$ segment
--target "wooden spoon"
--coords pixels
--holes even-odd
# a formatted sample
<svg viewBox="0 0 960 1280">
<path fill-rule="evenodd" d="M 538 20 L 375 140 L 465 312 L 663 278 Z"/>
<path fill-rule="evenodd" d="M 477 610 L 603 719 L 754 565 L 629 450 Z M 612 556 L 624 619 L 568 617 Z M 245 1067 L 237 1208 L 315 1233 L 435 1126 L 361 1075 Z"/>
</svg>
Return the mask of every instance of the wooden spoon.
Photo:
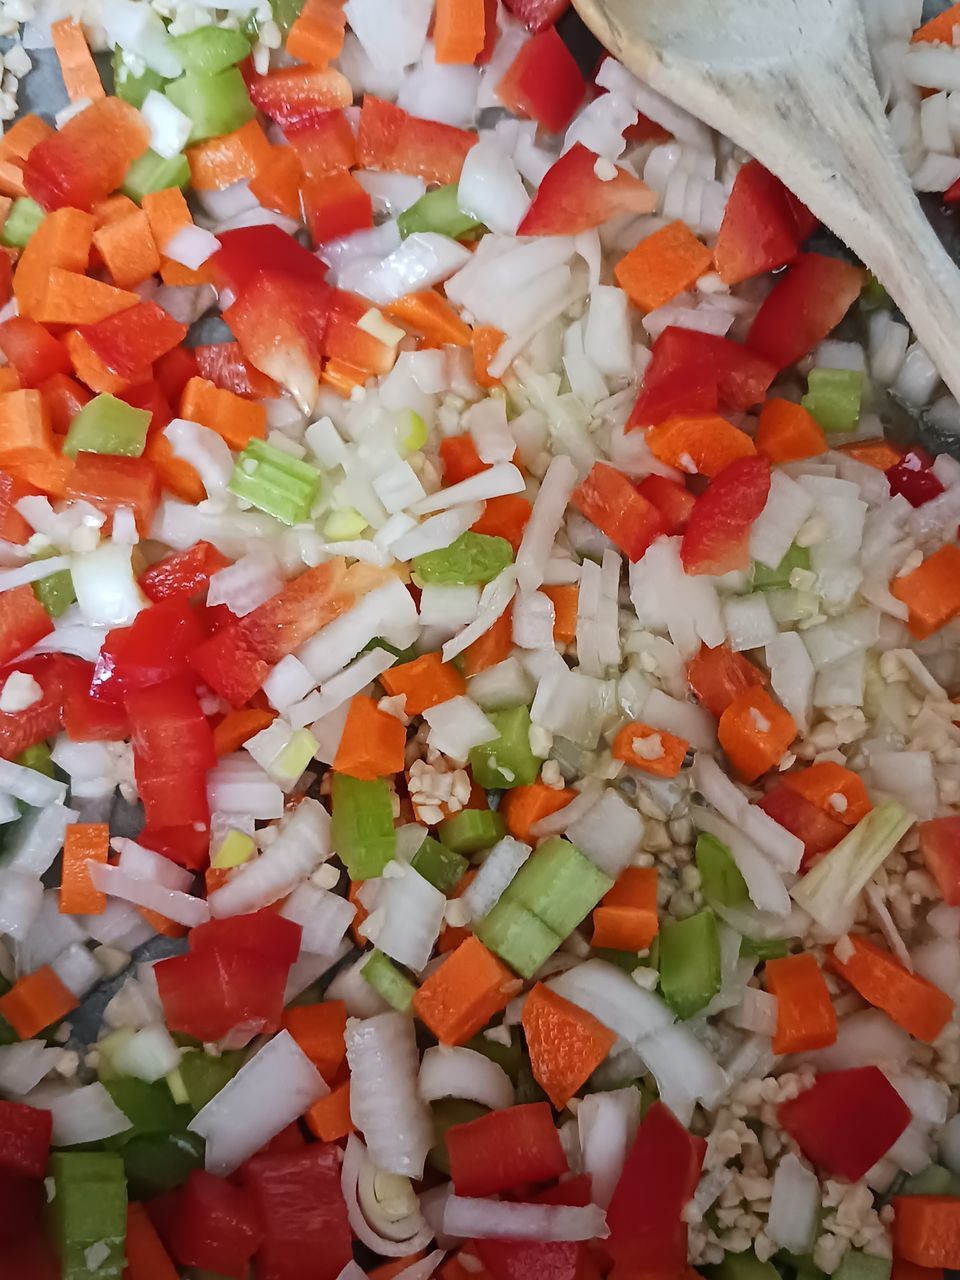
<svg viewBox="0 0 960 1280">
<path fill-rule="evenodd" d="M 955 397 L 960 401 L 960 272 L 927 221 L 892 143 L 870 65 L 859 0 L 573 0 L 582 18 L 608 49 L 649 86 L 732 139 L 779 177 L 876 275 L 898 305 Z"/>
</svg>

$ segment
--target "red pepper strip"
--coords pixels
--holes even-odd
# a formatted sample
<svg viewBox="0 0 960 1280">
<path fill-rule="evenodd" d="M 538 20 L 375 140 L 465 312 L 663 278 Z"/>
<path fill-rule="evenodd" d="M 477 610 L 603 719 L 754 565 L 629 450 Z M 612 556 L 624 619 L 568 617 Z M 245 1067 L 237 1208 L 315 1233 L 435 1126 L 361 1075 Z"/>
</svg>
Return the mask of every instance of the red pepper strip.
<svg viewBox="0 0 960 1280">
<path fill-rule="evenodd" d="M 559 1177 L 568 1167 L 555 1125 L 550 1105 L 544 1102 L 518 1105 L 501 1112 L 494 1112 L 448 1130 L 446 1138 L 453 1184 L 459 1196 L 482 1197 Z"/>
</svg>

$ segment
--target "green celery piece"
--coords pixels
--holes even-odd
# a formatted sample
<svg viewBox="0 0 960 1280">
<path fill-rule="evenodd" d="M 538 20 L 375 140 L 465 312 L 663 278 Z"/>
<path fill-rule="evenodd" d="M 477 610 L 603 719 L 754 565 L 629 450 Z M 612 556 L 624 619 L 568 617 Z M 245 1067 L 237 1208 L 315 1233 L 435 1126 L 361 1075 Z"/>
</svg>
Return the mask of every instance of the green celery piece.
<svg viewBox="0 0 960 1280">
<path fill-rule="evenodd" d="M 732 908 L 748 907 L 750 902 L 746 883 L 726 845 L 710 834 L 700 833 L 696 839 L 695 856 L 696 865 L 700 875 L 703 896 L 709 902 Z"/>
<path fill-rule="evenodd" d="M 24 248 L 46 216 L 45 212 L 38 203 L 27 196 L 15 198 L 0 231 L 0 242 L 7 247 Z"/>
<path fill-rule="evenodd" d="M 270 0 L 273 17 L 283 36 L 286 37 L 290 29 L 302 11 L 304 0 Z"/>
<path fill-rule="evenodd" d="M 506 823 L 500 814 L 494 810 L 466 809 L 442 821 L 437 830 L 437 834 L 443 845 L 457 853 L 469 857 L 490 848 L 506 834 Z"/>
<path fill-rule="evenodd" d="M 506 789 L 533 784 L 537 780 L 542 760 L 533 753 L 530 747 L 531 722 L 529 709 L 523 705 L 503 710 L 488 712 L 488 718 L 498 730 L 499 736 L 491 741 L 472 748 L 469 753 L 469 759 L 475 782 L 487 790 Z"/>
<path fill-rule="evenodd" d="M 331 832 L 333 847 L 346 867 L 352 880 L 364 880 L 377 877 L 395 856 L 396 838 L 391 795 L 388 785 L 383 779 L 366 781 L 335 773 L 332 782 L 332 809 Z"/>
<path fill-rule="evenodd" d="M 505 892 L 507 899 L 522 906 L 533 913 L 562 940 L 570 934 L 613 886 L 614 880 L 602 872 L 570 842 L 560 837 L 551 837 L 540 844 L 532 855 L 523 865 Z"/>
<path fill-rule="evenodd" d="M 523 1053 L 519 1038 L 513 1035 L 509 1045 L 503 1044 L 500 1040 L 489 1038 L 481 1032 L 468 1041 L 466 1046 L 491 1060 L 502 1068 L 515 1085 Z"/>
<path fill-rule="evenodd" d="M 164 94 L 194 122 L 188 142 L 192 144 L 233 132 L 255 117 L 255 109 L 251 101 L 241 71 L 232 66 L 214 75 L 200 75 L 190 72 L 165 85 Z"/>
<path fill-rule="evenodd" d="M 663 997 L 681 1019 L 689 1018 L 706 1006 L 720 988 L 721 978 L 721 952 L 716 919 L 712 911 L 705 909 L 683 920 L 664 919 L 660 929 L 660 987 Z"/>
<path fill-rule="evenodd" d="M 833 1275 L 838 1280 L 890 1280 L 892 1268 L 892 1259 L 867 1254 L 859 1250 L 851 1249 L 844 1256 Z"/>
<path fill-rule="evenodd" d="M 32 584 L 34 594 L 50 617 L 56 619 L 77 599 L 69 569 L 64 569 Z M 35 559 L 50 558 L 54 553 L 51 549 L 36 556 Z"/>
<path fill-rule="evenodd" d="M 132 1139 L 121 1150 L 130 1195 L 137 1199 L 147 1199 L 174 1189 L 183 1184 L 193 1171 L 204 1166 L 205 1141 L 197 1134 L 185 1130 L 177 1132 L 150 1134 Z"/>
<path fill-rule="evenodd" d="M 715 1280 L 780 1280 L 778 1271 L 772 1262 L 761 1262 L 753 1251 L 741 1253 L 726 1253 L 722 1263 L 712 1269 Z"/>
<path fill-rule="evenodd" d="M 398 228 L 402 239 L 416 232 L 431 232 L 457 239 L 485 229 L 482 223 L 462 211 L 458 203 L 458 184 L 452 183 L 427 192 L 411 206 L 399 215 Z"/>
<path fill-rule="evenodd" d="M 469 864 L 466 858 L 450 849 L 431 837 L 427 835 L 411 861 L 412 868 L 442 893 L 449 894 L 458 884 Z"/>
<path fill-rule="evenodd" d="M 474 931 L 481 942 L 526 979 L 532 977 L 550 955 L 556 951 L 563 939 L 521 903 L 504 895 L 487 916 L 476 924 Z"/>
<path fill-rule="evenodd" d="M 34 770 L 50 778 L 54 778 L 54 767 L 51 757 L 51 749 L 47 741 L 42 741 L 30 746 L 15 758 L 15 763 Z"/>
<path fill-rule="evenodd" d="M 740 951 L 741 958 L 754 958 L 758 960 L 765 960 L 785 957 L 789 952 L 789 946 L 785 939 L 774 938 L 768 939 L 742 937 Z"/>
<path fill-rule="evenodd" d="M 151 419 L 151 411 L 135 408 L 111 395 L 104 393 L 89 401 L 71 421 L 63 446 L 63 453 L 74 458 L 80 451 L 132 457 L 140 457 L 145 446 L 147 430 Z"/>
<path fill-rule="evenodd" d="M 480 1104 L 463 1099 L 445 1098 L 431 1104 L 435 1141 L 427 1156 L 427 1162 L 437 1171 L 449 1177 L 451 1171 L 446 1142 L 447 1131 L 452 1127 L 470 1122 L 488 1113 L 488 1109 Z"/>
<path fill-rule="evenodd" d="M 215 75 L 244 60 L 250 54 L 250 42 L 241 32 L 214 26 L 205 26 L 172 38 L 172 45 L 180 57 L 186 72 L 207 76 Z"/>
<path fill-rule="evenodd" d="M 864 383 L 864 373 L 850 370 L 814 368 L 808 376 L 808 391 L 800 402 L 811 414 L 826 433 L 838 433 L 854 431 L 859 420 Z"/>
<path fill-rule="evenodd" d="M 101 1080 L 116 1106 L 130 1119 L 131 1127 L 125 1131 L 103 1140 L 103 1146 L 110 1150 L 119 1150 L 134 1138 L 186 1128 L 193 1114 L 189 1108 L 176 1106 L 165 1080 L 149 1083 L 132 1077 L 116 1076 Z"/>
<path fill-rule="evenodd" d="M 414 573 L 424 583 L 447 585 L 474 585 L 485 584 L 499 575 L 513 560 L 513 548 L 507 539 L 469 532 L 461 535 L 447 548 L 422 554 L 414 558 L 412 565 Z"/>
<path fill-rule="evenodd" d="M 755 560 L 752 565 L 751 588 L 756 591 L 790 590 L 790 574 L 795 569 L 810 570 L 810 551 L 793 543 L 777 567 L 773 570 Z"/>
<path fill-rule="evenodd" d="M 960 1176 L 939 1164 L 932 1164 L 925 1169 L 907 1178 L 897 1194 L 910 1196 L 923 1195 L 950 1196 L 960 1196 Z"/>
<path fill-rule="evenodd" d="M 164 78 L 150 68 L 145 69 L 141 75 L 133 75 L 123 61 L 121 48 L 117 47 L 114 51 L 112 62 L 114 81 L 114 94 L 140 110 L 147 95 L 152 90 L 161 91 L 166 82 Z"/>
<path fill-rule="evenodd" d="M 147 151 L 133 162 L 128 170 L 121 188 L 122 193 L 139 205 L 145 196 L 172 187 L 184 188 L 190 181 L 189 163 L 185 154 L 180 153 L 170 158 L 161 157 L 151 150 Z"/>
<path fill-rule="evenodd" d="M 242 1050 L 225 1051 L 218 1057 L 213 1057 L 200 1050 L 186 1053 L 181 1058 L 180 1068 L 181 1078 L 186 1089 L 191 1110 L 195 1112 L 201 1110 L 233 1077 L 242 1065 L 244 1055 Z"/>
<path fill-rule="evenodd" d="M 360 971 L 362 977 L 382 998 L 396 1010 L 404 1013 L 410 1010 L 417 988 L 401 971 L 388 956 L 378 950 L 374 949 Z"/>
<path fill-rule="evenodd" d="M 229 485 L 231 492 L 248 501 L 254 506 L 288 525 L 292 525 L 308 521 L 320 490 L 322 475 L 317 468 L 278 449 L 262 440 L 254 439 L 238 457 Z"/>
<path fill-rule="evenodd" d="M 124 1244 L 126 1232 L 127 1192 L 123 1161 L 119 1155 L 101 1152 L 53 1152 L 47 1172 L 53 1181 L 53 1194 L 48 1206 L 55 1246 L 60 1259 L 62 1280 L 121 1280 L 124 1267 Z M 94 1267 L 87 1263 L 87 1251 L 102 1241 L 108 1252 Z"/>
</svg>

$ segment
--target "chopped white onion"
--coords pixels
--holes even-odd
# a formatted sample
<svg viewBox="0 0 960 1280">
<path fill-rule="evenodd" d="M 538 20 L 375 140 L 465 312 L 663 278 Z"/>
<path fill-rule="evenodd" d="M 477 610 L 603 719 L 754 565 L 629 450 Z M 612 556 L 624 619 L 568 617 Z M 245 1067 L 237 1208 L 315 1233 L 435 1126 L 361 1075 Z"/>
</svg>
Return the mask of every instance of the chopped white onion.
<svg viewBox="0 0 960 1280">
<path fill-rule="evenodd" d="M 492 1110 L 504 1109 L 514 1104 L 514 1087 L 503 1068 L 486 1056 L 469 1048 L 438 1045 L 427 1049 L 422 1058 L 419 1077 L 419 1093 L 427 1103 L 444 1098 L 455 1098 L 473 1101 Z"/>
<path fill-rule="evenodd" d="M 52 1142 L 57 1146 L 68 1146 L 98 1141 L 126 1131 L 131 1127 L 131 1121 L 116 1105 L 102 1083 L 95 1082 L 84 1086 L 76 1087 L 50 1083 L 42 1084 L 24 1099 L 28 1104 L 51 1112 L 53 1125 Z"/>
<path fill-rule="evenodd" d="M 493 740 L 499 736 L 497 729 L 469 696 L 461 695 L 426 709 L 422 716 L 430 727 L 428 742 L 435 749 L 457 760 L 466 760 L 472 748 Z"/>
<path fill-rule="evenodd" d="M 443 1231 L 450 1236 L 473 1238 L 499 1238 L 515 1240 L 531 1240 L 540 1242 L 603 1239 L 609 1234 L 603 1209 L 594 1204 L 582 1207 L 573 1207 L 562 1205 L 533 1204 L 461 1197 L 454 1194 L 446 1202 L 443 1218 Z"/>
<path fill-rule="evenodd" d="M 591 959 L 548 981 L 547 985 L 559 995 L 591 1013 L 624 1040 L 635 1046 L 648 1035 L 672 1024 L 674 1016 L 665 1003 L 652 993 L 640 987 L 623 971 L 599 959 Z"/>
<path fill-rule="evenodd" d="M 815 1174 L 791 1152 L 781 1157 L 774 1174 L 773 1187 L 766 1232 L 775 1243 L 795 1254 L 808 1253 L 812 1245 L 817 1228 L 821 1196 L 820 1185 Z"/>
<path fill-rule="evenodd" d="M 305 797 L 280 826 L 278 836 L 257 858 L 239 867 L 227 882 L 208 896 L 209 909 L 215 917 L 230 916 L 258 910 L 288 895 L 331 855 L 330 836 L 330 816 L 319 802 Z"/>
<path fill-rule="evenodd" d="M 633 1085 L 625 1088 L 599 1093 L 589 1094 L 581 1100 L 576 1115 L 583 1171 L 591 1176 L 592 1200 L 603 1209 L 607 1209 L 621 1175 L 628 1151 L 640 1119 L 641 1099 L 639 1091 Z"/>
<path fill-rule="evenodd" d="M 388 1172 L 413 1178 L 421 1178 L 427 1153 L 433 1143 L 433 1126 L 430 1113 L 417 1088 L 419 1065 L 413 1021 L 398 1012 L 387 1012 L 365 1020 L 349 1019 L 346 1030 L 347 1058 L 351 1074 L 351 1109 L 353 1121 L 364 1136 L 371 1157 L 377 1166 Z"/>
<path fill-rule="evenodd" d="M 210 919 L 211 908 L 207 901 L 179 891 L 168 889 L 155 881 L 136 878 L 122 871 L 119 866 L 91 862 L 89 866 L 89 876 L 95 887 L 110 896 L 117 897 L 158 913 L 166 918 L 188 927 L 194 927 Z"/>
<path fill-rule="evenodd" d="M 495 844 L 486 856 L 475 877 L 460 897 L 460 901 L 468 914 L 468 919 L 477 920 L 486 915 L 496 904 L 531 853 L 531 846 L 507 835 Z"/>
</svg>

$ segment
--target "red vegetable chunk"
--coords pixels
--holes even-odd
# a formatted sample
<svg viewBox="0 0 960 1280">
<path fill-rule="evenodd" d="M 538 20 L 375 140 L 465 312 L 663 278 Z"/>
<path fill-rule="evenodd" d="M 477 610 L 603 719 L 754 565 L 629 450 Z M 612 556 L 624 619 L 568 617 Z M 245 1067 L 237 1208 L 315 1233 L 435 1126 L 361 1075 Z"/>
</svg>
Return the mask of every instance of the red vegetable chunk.
<svg viewBox="0 0 960 1280">
<path fill-rule="evenodd" d="M 528 30 L 535 33 L 555 25 L 569 7 L 571 0 L 504 0 L 506 6 Z"/>
<path fill-rule="evenodd" d="M 793 260 L 800 249 L 796 222 L 783 184 L 756 161 L 749 161 L 739 170 L 726 206 L 720 231 L 714 250 L 714 259 L 718 273 L 727 285 L 734 285 L 750 278 L 781 267 Z"/>
<path fill-rule="evenodd" d="M 482 1197 L 557 1178 L 568 1169 L 549 1103 L 524 1104 L 488 1114 L 468 1123 L 454 1126 L 446 1134 L 453 1183 L 458 1196 Z"/>
<path fill-rule="evenodd" d="M 258 1246 L 262 1233 L 252 1198 L 247 1191 L 202 1170 L 194 1170 L 177 1198 L 177 1212 L 172 1222 L 169 1243 L 175 1258 L 181 1265 L 213 1270 L 219 1275 L 246 1280 L 250 1260 Z"/>
<path fill-rule="evenodd" d="M 209 1042 L 228 1038 L 232 1047 L 242 1047 L 256 1035 L 278 1031 L 282 1021 L 284 990 L 290 966 L 289 962 L 248 951 L 222 946 L 210 946 L 161 961 L 154 967 L 167 1027 Z"/>
<path fill-rule="evenodd" d="M 517 234 L 523 236 L 548 235 L 575 235 L 598 226 L 612 218 L 627 213 L 650 213 L 656 206 L 656 195 L 638 179 L 621 168 L 614 177 L 606 181 L 597 176 L 596 165 L 605 163 L 580 143 L 576 143 L 546 173 Z"/>
<path fill-rule="evenodd" d="M 627 477 L 608 464 L 597 462 L 583 482 L 573 492 L 571 502 L 586 518 L 590 520 L 618 546 L 631 561 L 639 560 L 653 541 L 665 531 L 665 521 L 659 510 L 646 497 L 642 496 Z"/>
<path fill-rule="evenodd" d="M 50 1150 L 52 1129 L 52 1112 L 28 1105 L 0 1100 L 0 1170 L 28 1178 L 42 1178 L 45 1173 Z"/>
<path fill-rule="evenodd" d="M 933 875 L 944 901 L 953 906 L 960 905 L 960 817 L 944 817 L 923 822 L 919 825 L 920 849 L 929 871 Z"/>
<path fill-rule="evenodd" d="M 770 466 L 762 456 L 736 459 L 716 475 L 704 493 L 698 498 L 689 518 L 681 547 L 681 557 L 687 574 L 720 574 L 747 567 L 749 563 L 748 545 L 750 530 L 766 504 L 770 485 Z"/>
<path fill-rule="evenodd" d="M 863 275 L 860 269 L 840 260 L 808 252 L 799 256 L 767 297 L 755 318 L 747 337 L 747 347 L 779 369 L 794 363 L 807 354 L 838 325 L 859 295 L 863 282 Z"/>
<path fill-rule="evenodd" d="M 497 98 L 515 114 L 532 118 L 550 132 L 557 133 L 565 129 L 583 101 L 585 90 L 584 80 L 570 51 L 552 27 L 532 37 L 521 48 L 506 74 L 496 87 Z"/>
<path fill-rule="evenodd" d="M 802 867 L 806 867 L 817 856 L 833 848 L 848 834 L 849 828 L 842 822 L 792 788 L 779 782 L 758 801 L 758 805 L 775 821 L 803 842 L 804 852 Z"/>
</svg>

